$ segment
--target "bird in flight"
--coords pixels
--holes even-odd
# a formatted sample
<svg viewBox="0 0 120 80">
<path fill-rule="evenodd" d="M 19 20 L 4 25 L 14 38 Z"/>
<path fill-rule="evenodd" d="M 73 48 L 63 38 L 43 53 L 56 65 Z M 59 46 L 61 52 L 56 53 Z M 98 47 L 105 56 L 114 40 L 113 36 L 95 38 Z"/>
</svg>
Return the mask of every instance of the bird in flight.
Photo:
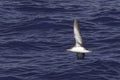
<svg viewBox="0 0 120 80">
<path fill-rule="evenodd" d="M 91 51 L 86 49 L 83 45 L 83 42 L 80 30 L 79 26 L 78 21 L 76 18 L 74 21 L 74 27 L 73 25 L 74 32 L 75 44 L 72 48 L 68 49 L 67 50 L 67 51 L 76 52 L 77 59 L 84 59 L 86 53 L 92 52 Z"/>
</svg>

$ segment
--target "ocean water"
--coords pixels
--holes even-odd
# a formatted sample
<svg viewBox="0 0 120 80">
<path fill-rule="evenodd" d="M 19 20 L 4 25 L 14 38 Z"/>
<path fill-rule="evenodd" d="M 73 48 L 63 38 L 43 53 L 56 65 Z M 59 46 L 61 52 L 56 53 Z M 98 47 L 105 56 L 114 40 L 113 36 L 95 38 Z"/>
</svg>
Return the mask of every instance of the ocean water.
<svg viewBox="0 0 120 80">
<path fill-rule="evenodd" d="M 120 80 L 120 0 L 0 0 L 0 80 Z M 80 27 L 83 37 L 84 42 L 84 46 L 88 49 L 94 51 L 91 53 L 86 55 L 85 59 L 79 60 L 76 59 L 76 54 L 71 52 L 67 52 L 66 49 L 74 45 L 73 30 L 73 21 L 75 18 L 79 20 Z"/>
</svg>

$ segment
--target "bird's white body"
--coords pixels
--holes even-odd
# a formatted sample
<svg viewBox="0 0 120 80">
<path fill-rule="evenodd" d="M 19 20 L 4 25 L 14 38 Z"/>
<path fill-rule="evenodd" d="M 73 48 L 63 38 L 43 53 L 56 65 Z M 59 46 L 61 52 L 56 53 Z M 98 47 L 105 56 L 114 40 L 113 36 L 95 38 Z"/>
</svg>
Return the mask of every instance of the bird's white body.
<svg viewBox="0 0 120 80">
<path fill-rule="evenodd" d="M 80 58 L 84 58 L 85 54 L 84 56 L 84 53 L 88 53 L 92 51 L 87 50 L 84 46 L 83 48 L 83 42 L 82 37 L 80 31 L 79 24 L 78 26 L 78 22 L 75 18 L 74 22 L 74 26 L 73 27 L 74 31 L 75 45 L 75 46 L 69 49 L 67 49 L 67 51 L 76 52 L 77 53 L 77 57 Z"/>
<path fill-rule="evenodd" d="M 88 50 L 83 47 L 72 47 L 71 49 L 67 49 L 68 51 L 81 53 L 87 53 L 92 52 Z"/>
</svg>

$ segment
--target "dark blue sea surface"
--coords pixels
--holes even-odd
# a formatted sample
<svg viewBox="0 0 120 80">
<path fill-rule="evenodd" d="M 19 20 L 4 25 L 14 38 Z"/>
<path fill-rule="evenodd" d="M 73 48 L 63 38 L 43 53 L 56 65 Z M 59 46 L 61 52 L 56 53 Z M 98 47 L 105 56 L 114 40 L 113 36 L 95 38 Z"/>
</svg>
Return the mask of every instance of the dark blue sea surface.
<svg viewBox="0 0 120 80">
<path fill-rule="evenodd" d="M 120 80 L 120 0 L 0 0 L 0 80 Z M 66 49 L 74 45 L 73 30 L 73 21 L 75 18 L 79 20 L 80 27 L 83 37 L 84 42 L 84 46 L 88 49 L 94 51 L 91 53 L 86 55 L 85 59 L 77 60 L 76 58 L 76 54 L 71 52 L 67 52 Z"/>
</svg>

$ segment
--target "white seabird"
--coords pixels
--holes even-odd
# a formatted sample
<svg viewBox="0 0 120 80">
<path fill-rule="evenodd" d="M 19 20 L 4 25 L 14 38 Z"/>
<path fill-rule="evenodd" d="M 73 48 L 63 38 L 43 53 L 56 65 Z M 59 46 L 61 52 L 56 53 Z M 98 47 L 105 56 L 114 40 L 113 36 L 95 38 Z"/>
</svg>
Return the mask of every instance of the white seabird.
<svg viewBox="0 0 120 80">
<path fill-rule="evenodd" d="M 81 35 L 78 22 L 76 18 L 74 21 L 74 34 L 75 42 L 75 46 L 69 49 L 67 49 L 67 51 L 76 52 L 77 56 L 77 59 L 80 59 L 85 57 L 85 53 L 88 53 L 92 51 L 88 50 L 84 47 L 83 46 L 82 36 Z"/>
</svg>

